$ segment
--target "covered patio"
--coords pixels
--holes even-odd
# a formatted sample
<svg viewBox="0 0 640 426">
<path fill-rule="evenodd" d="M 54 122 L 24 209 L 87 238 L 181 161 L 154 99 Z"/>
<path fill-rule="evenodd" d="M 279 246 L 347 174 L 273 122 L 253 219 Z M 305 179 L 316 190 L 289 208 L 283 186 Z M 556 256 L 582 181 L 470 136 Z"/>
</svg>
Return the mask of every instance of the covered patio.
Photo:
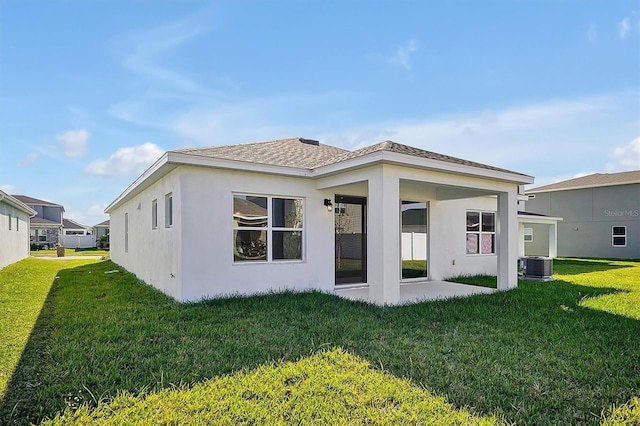
<svg viewBox="0 0 640 426">
<path fill-rule="evenodd" d="M 491 294 L 498 290 L 491 288 L 478 286 L 444 281 L 437 281 L 426 281 L 407 283 L 399 286 L 400 293 L 398 301 L 394 303 L 386 303 L 389 305 L 401 305 L 454 298 L 465 297 L 480 294 Z M 333 292 L 337 295 L 346 299 L 361 301 L 368 303 L 376 303 L 376 300 L 370 298 L 368 285 L 362 285 L 345 288 L 338 288 Z"/>
<path fill-rule="evenodd" d="M 361 281 L 350 281 L 347 287 L 343 281 L 336 280 L 334 291 L 336 295 L 382 305 L 394 305 L 418 301 L 493 292 L 491 289 L 452 283 L 444 280 L 461 275 L 496 275 L 498 289 L 507 290 L 517 286 L 518 235 L 517 204 L 519 185 L 533 181 L 529 176 L 451 158 L 423 158 L 424 151 L 407 152 L 404 146 L 390 143 L 364 156 L 345 161 L 337 165 L 327 166 L 319 169 L 322 177 L 317 180 L 316 188 L 330 195 L 340 210 L 342 198 L 361 197 L 362 214 L 367 219 L 361 221 L 362 243 Z M 426 267 L 423 275 L 416 279 L 407 278 L 403 272 L 402 234 L 405 228 L 402 217 L 402 206 L 423 204 L 427 220 L 424 232 Z M 481 240 L 487 245 L 473 250 L 468 246 Z M 478 224 L 479 217 L 491 217 L 491 223 Z M 477 232 L 475 240 L 469 237 L 474 226 Z M 477 222 L 469 224 L 470 214 L 474 214 Z"/>
</svg>

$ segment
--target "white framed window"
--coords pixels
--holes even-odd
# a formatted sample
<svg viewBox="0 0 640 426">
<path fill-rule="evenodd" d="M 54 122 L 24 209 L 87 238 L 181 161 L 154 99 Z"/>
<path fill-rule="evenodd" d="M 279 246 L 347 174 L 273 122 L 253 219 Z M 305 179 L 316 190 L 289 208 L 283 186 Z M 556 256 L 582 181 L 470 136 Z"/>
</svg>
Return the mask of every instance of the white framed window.
<svg viewBox="0 0 640 426">
<path fill-rule="evenodd" d="M 173 226 L 173 204 L 172 199 L 173 201 L 172 193 L 169 193 L 165 195 L 165 228 L 169 228 Z"/>
<path fill-rule="evenodd" d="M 125 236 L 124 234 L 125 239 L 124 244 L 125 242 L 125 253 L 128 253 L 129 243 L 128 245 L 129 237 L 129 226 L 128 213 L 125 213 L 124 218 L 125 224 L 124 222 L 124 226 Z"/>
<path fill-rule="evenodd" d="M 8 217 L 9 221 L 8 219 L 8 230 L 11 231 L 12 229 L 12 215 L 9 214 Z"/>
<path fill-rule="evenodd" d="M 157 199 L 152 200 L 151 208 L 151 212 L 152 218 L 151 220 L 152 224 L 152 229 L 157 229 L 158 225 L 158 206 Z"/>
<path fill-rule="evenodd" d="M 303 237 L 304 231 L 303 214 L 304 204 L 301 198 L 240 194 L 233 194 L 233 228 L 234 262 L 267 262 L 303 259 Z"/>
<path fill-rule="evenodd" d="M 495 212 L 473 211 L 466 211 L 466 253 L 473 255 L 477 254 L 482 255 L 490 255 L 495 254 Z"/>
<path fill-rule="evenodd" d="M 525 243 L 529 242 L 533 242 L 533 228 L 524 228 L 524 241 Z"/>
<path fill-rule="evenodd" d="M 626 247 L 627 243 L 627 226 L 612 226 L 612 247 Z"/>
<path fill-rule="evenodd" d="M 19 231 L 19 219 L 20 218 L 16 217 L 16 231 Z"/>
</svg>

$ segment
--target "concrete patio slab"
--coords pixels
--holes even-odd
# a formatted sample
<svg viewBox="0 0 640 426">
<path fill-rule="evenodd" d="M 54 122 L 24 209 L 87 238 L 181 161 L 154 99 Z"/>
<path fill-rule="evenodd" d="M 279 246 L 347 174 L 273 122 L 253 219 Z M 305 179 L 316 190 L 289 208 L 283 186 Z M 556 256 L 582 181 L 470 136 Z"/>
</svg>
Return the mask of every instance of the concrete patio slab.
<svg viewBox="0 0 640 426">
<path fill-rule="evenodd" d="M 441 281 L 421 281 L 421 282 L 402 284 L 400 287 L 400 296 L 399 305 L 429 301 L 447 299 L 457 297 L 466 297 L 478 294 L 488 294 L 498 291 L 495 289 L 478 286 Z M 336 295 L 352 300 L 357 300 L 372 303 L 369 299 L 369 288 L 366 284 L 362 286 L 352 286 L 348 288 L 337 288 L 333 291 Z"/>
</svg>

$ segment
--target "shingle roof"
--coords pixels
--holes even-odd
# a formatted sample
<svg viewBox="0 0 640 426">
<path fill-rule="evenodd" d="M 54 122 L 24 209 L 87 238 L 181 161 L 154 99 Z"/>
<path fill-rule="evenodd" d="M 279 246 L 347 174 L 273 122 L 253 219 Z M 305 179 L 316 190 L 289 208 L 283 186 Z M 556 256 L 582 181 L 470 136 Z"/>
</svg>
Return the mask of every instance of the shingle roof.
<svg viewBox="0 0 640 426">
<path fill-rule="evenodd" d="M 97 227 L 106 227 L 110 226 L 110 220 L 108 219 L 96 225 L 93 226 Z"/>
<path fill-rule="evenodd" d="M 75 229 L 83 229 L 90 228 L 87 226 L 79 223 L 69 219 L 63 219 L 63 226 L 64 228 Z"/>
<path fill-rule="evenodd" d="M 56 226 L 61 226 L 61 223 L 42 218 L 36 217 L 30 219 L 31 226 L 32 225 L 37 225 Z"/>
<path fill-rule="evenodd" d="M 171 152 L 215 158 L 263 164 L 311 169 L 337 163 L 364 156 L 373 152 L 386 151 L 422 158 L 496 171 L 525 175 L 504 169 L 420 149 L 390 141 L 386 141 L 354 151 L 350 151 L 332 146 L 321 144 L 318 141 L 300 138 L 290 138 L 264 142 L 176 150 Z"/>
<path fill-rule="evenodd" d="M 379 151 L 385 151 L 408 155 L 410 156 L 468 166 L 503 172 L 519 174 L 520 175 L 527 176 L 523 174 L 500 168 L 441 154 L 413 147 L 387 140 L 374 145 L 368 146 L 352 152 L 348 152 L 341 157 L 337 158 L 333 161 L 335 163 L 362 156 Z"/>
<path fill-rule="evenodd" d="M 21 195 L 14 195 L 12 196 L 27 205 L 39 205 L 48 206 L 59 207 L 63 207 L 62 205 L 47 201 L 27 196 Z"/>
<path fill-rule="evenodd" d="M 633 171 L 605 174 L 598 173 L 551 184 L 532 189 L 525 191 L 528 193 L 583 188 L 606 186 L 625 184 L 640 183 L 640 170 Z"/>
<path fill-rule="evenodd" d="M 322 144 L 314 140 L 299 138 L 292 138 L 264 142 L 240 144 L 202 148 L 196 148 L 176 150 L 171 152 L 182 153 L 192 155 L 270 165 L 294 167 L 312 169 L 328 162 L 340 155 L 350 152 L 339 148 Z"/>
</svg>

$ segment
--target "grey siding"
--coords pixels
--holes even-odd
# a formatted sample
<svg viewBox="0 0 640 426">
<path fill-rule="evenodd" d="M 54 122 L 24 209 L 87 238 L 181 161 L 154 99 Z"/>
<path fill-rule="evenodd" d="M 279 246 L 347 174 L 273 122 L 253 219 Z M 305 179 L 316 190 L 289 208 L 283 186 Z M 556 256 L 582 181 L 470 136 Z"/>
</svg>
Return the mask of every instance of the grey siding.
<svg viewBox="0 0 640 426">
<path fill-rule="evenodd" d="M 528 211 L 564 218 L 558 224 L 558 255 L 570 257 L 591 257 L 640 259 L 640 184 L 630 184 L 613 186 L 549 192 L 535 194 L 535 198 L 527 200 L 526 207 Z M 627 247 L 612 247 L 612 226 L 625 226 L 627 230 Z M 531 250 L 537 250 L 536 238 L 545 232 L 534 230 L 534 242 Z"/>
<path fill-rule="evenodd" d="M 524 226 L 527 228 L 532 228 L 533 232 L 533 242 L 525 242 L 525 256 L 549 256 L 549 225 L 537 224 L 533 224 L 529 223 Z"/>
</svg>

